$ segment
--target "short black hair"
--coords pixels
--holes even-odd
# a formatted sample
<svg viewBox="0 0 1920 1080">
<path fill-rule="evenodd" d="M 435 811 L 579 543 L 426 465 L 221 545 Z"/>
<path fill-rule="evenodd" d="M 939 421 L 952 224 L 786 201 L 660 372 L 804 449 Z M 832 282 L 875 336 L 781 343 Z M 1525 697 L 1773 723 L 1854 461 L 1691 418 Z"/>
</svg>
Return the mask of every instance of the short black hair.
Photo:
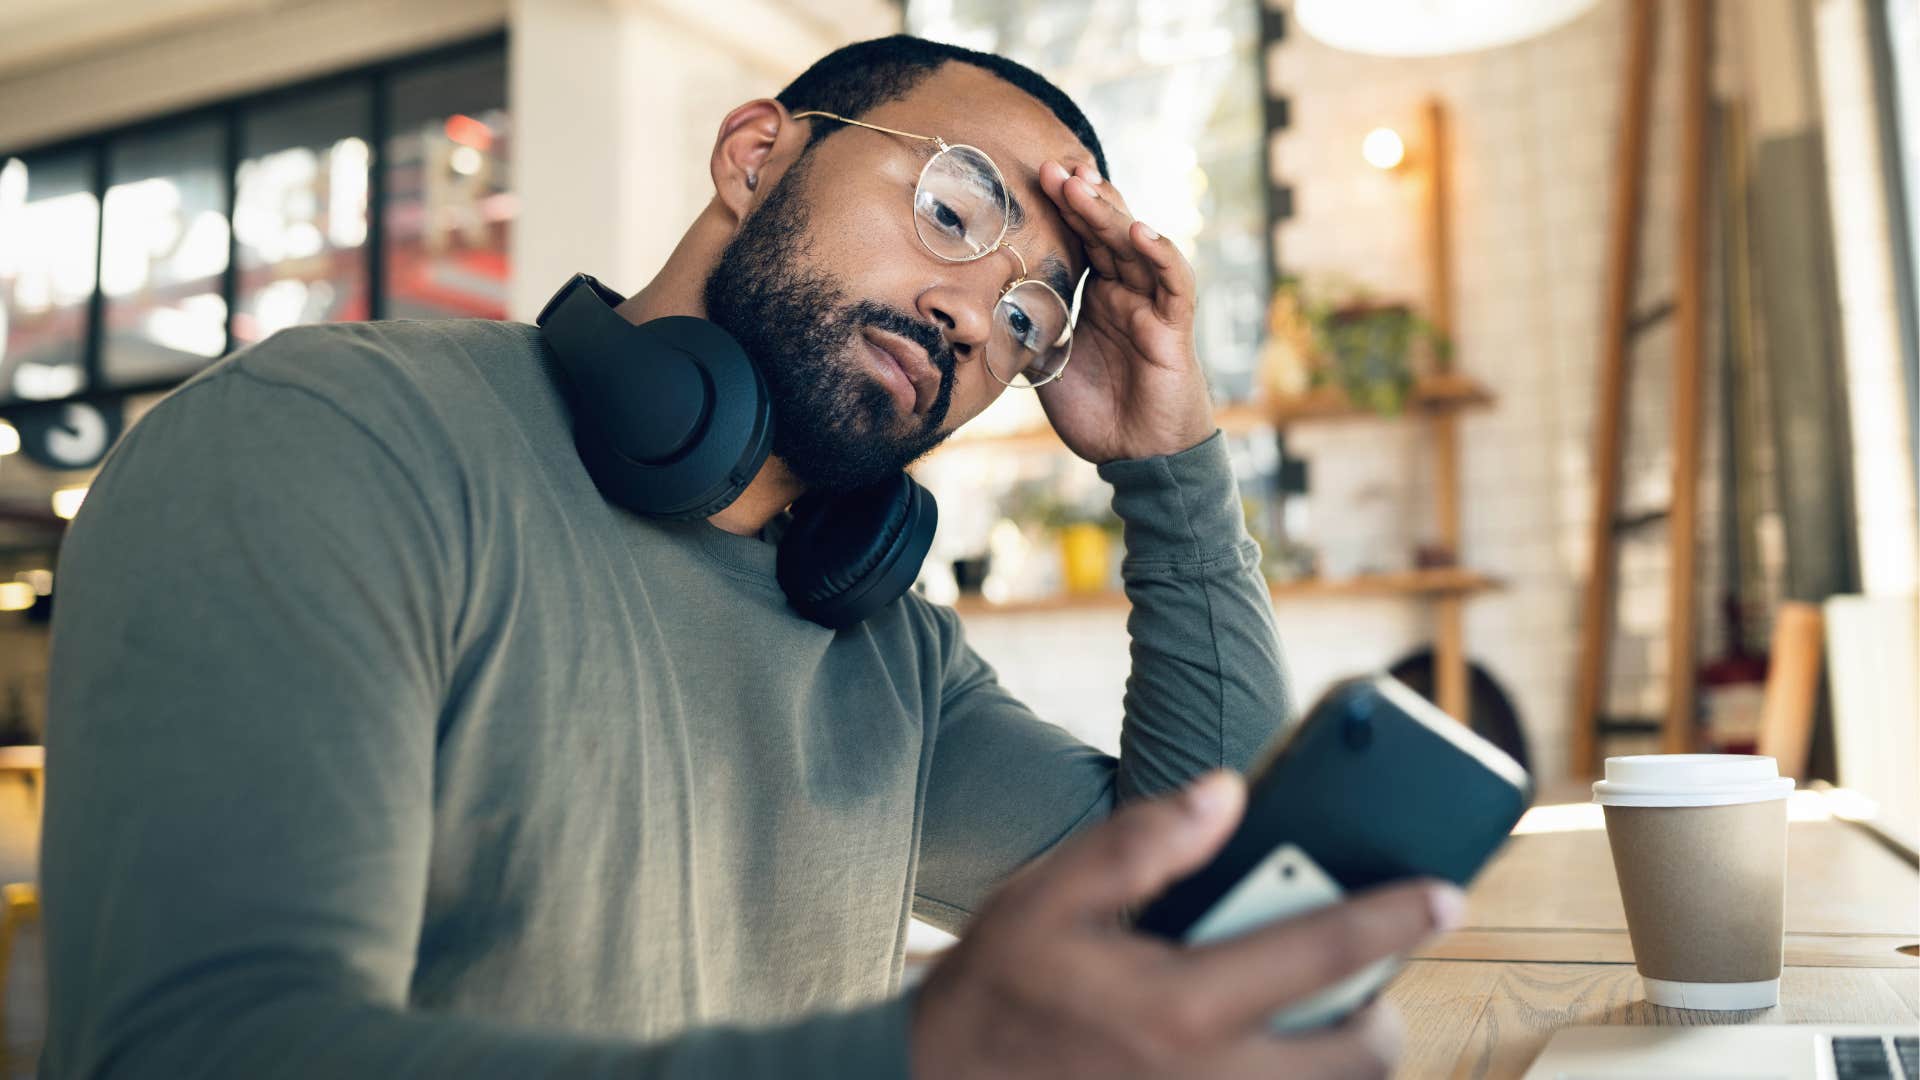
<svg viewBox="0 0 1920 1080">
<path fill-rule="evenodd" d="M 816 109 L 859 120 L 869 110 L 903 97 L 948 61 L 970 64 L 993 74 L 1045 104 L 1093 156 L 1100 175 L 1110 176 L 1102 146 L 1088 119 L 1068 95 L 1043 76 L 1021 64 L 1001 56 L 903 34 L 848 44 L 822 57 L 784 88 L 776 97 L 791 113 Z M 803 156 L 841 125 L 819 123 L 814 126 Z"/>
</svg>

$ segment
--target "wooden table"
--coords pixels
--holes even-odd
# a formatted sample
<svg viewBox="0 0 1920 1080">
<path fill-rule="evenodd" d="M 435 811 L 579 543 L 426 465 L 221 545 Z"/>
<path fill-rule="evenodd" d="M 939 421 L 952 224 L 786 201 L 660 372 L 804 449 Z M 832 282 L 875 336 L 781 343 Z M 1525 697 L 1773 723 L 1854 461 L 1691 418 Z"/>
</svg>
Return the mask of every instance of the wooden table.
<svg viewBox="0 0 1920 1080">
<path fill-rule="evenodd" d="M 1386 992 L 1399 1007 L 1407 1028 L 1405 1056 L 1396 1075 L 1404 1077 L 1519 1078 L 1556 1030 L 1575 1024 L 1871 1023 L 1920 1025 L 1920 873 L 1859 826 L 1831 817 L 1831 800 L 1817 792 L 1800 792 L 1790 802 L 1785 961 L 1779 1007 L 1738 1012 L 1703 1012 L 1650 1006 L 1643 999 L 1598 806 L 1581 804 L 1536 807 L 1471 891 L 1467 925 L 1422 949 Z"/>
</svg>

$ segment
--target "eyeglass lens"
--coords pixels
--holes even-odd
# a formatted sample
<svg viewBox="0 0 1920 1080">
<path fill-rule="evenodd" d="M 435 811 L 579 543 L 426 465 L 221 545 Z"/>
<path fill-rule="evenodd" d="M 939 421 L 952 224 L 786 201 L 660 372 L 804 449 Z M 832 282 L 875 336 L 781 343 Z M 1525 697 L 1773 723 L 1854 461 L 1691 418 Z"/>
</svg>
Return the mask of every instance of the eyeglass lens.
<svg viewBox="0 0 1920 1080">
<path fill-rule="evenodd" d="M 991 160 L 974 148 L 956 145 L 935 155 L 923 170 L 914 196 L 915 226 L 921 241 L 937 256 L 952 261 L 972 261 L 994 250 L 1004 236 L 1008 221 L 1005 189 Z M 1070 314 L 1062 298 L 1038 281 L 1026 281 L 1006 293 L 996 305 L 985 363 L 994 377 L 1005 384 L 1037 386 L 1056 378 L 1066 364 L 1071 345 Z"/>
</svg>

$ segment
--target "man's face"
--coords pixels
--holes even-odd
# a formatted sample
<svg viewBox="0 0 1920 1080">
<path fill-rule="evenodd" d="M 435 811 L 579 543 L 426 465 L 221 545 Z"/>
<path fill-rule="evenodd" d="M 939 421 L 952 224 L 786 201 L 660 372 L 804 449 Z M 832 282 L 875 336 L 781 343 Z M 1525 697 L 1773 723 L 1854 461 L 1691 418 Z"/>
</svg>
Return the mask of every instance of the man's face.
<svg viewBox="0 0 1920 1080">
<path fill-rule="evenodd" d="M 785 172 L 742 221 L 704 287 L 708 318 L 733 334 L 762 367 L 772 391 L 775 431 L 773 451 L 811 491 L 845 490 L 869 484 L 903 468 L 989 405 L 1005 387 L 986 370 L 984 353 L 999 292 L 1018 274 L 1019 262 L 1004 249 L 969 263 L 948 263 L 928 251 L 915 232 L 912 202 L 916 182 L 934 144 L 812 117 L 797 124 L 830 124 L 840 130 Z M 1034 277 L 1049 254 L 1063 261 L 1073 282 L 1085 266 L 1082 248 L 1038 184 L 1038 168 L 1046 160 L 1091 164 L 1091 155 L 1044 105 L 979 68 L 949 63 L 906 97 L 874 109 L 859 120 L 980 148 L 999 166 L 1026 222 L 1004 239 L 1024 257 Z M 889 344 L 910 354 L 903 365 L 888 352 Z"/>
</svg>

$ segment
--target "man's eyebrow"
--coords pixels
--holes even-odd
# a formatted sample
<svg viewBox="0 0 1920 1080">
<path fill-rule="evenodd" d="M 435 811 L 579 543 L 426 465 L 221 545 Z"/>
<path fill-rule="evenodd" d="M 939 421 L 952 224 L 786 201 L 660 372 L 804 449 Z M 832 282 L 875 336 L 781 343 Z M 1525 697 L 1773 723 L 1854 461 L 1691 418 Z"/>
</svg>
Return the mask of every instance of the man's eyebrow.
<svg viewBox="0 0 1920 1080">
<path fill-rule="evenodd" d="M 1073 301 L 1073 284 L 1069 269 L 1059 255 L 1050 253 L 1041 262 L 1039 268 L 1040 279 L 1050 286 L 1071 308 Z"/>
<path fill-rule="evenodd" d="M 1027 215 L 1022 204 L 1003 184 L 1001 179 L 981 158 L 970 155 L 954 155 L 955 159 L 963 163 L 975 180 L 991 194 L 1003 199 L 1009 209 L 1008 232 L 1017 231 L 1026 225 Z M 929 146 L 929 157 L 939 152 L 937 148 Z"/>
</svg>

